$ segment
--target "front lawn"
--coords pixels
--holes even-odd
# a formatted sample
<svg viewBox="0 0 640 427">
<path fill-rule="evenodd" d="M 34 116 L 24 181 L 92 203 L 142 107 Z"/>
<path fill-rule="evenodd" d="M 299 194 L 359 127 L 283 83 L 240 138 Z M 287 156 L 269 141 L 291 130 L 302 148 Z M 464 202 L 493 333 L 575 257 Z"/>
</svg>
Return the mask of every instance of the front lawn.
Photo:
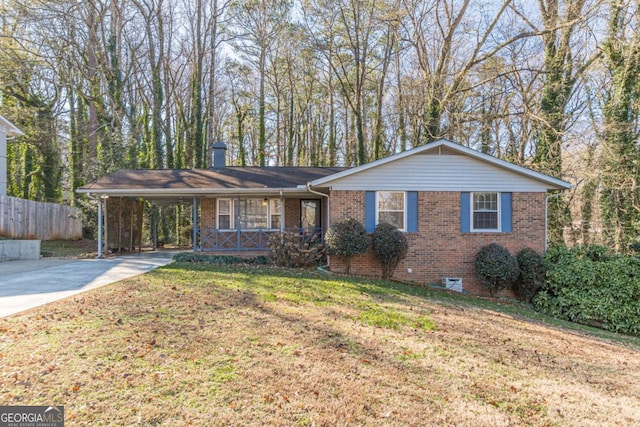
<svg viewBox="0 0 640 427">
<path fill-rule="evenodd" d="M 520 306 L 496 303 L 387 282 L 329 276 L 318 273 L 260 267 L 216 266 L 175 263 L 159 270 L 37 309 L 21 316 L 0 320 L 0 401 L 4 405 L 65 405 L 67 426 L 82 425 L 220 425 L 291 426 L 382 425 L 533 426 L 640 425 L 640 342 L 633 338 L 550 321 Z"/>
</svg>

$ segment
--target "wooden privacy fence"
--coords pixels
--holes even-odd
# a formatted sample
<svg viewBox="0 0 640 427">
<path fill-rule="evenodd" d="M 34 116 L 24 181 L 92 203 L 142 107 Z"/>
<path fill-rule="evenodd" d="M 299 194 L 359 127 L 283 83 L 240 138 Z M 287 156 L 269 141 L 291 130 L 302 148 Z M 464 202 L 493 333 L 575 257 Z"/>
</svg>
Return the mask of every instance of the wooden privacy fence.
<svg viewBox="0 0 640 427">
<path fill-rule="evenodd" d="M 74 240 L 82 238 L 82 217 L 80 209 L 60 204 L 38 202 L 6 196 L 0 196 L 0 236 L 15 239 L 60 240 Z"/>
</svg>

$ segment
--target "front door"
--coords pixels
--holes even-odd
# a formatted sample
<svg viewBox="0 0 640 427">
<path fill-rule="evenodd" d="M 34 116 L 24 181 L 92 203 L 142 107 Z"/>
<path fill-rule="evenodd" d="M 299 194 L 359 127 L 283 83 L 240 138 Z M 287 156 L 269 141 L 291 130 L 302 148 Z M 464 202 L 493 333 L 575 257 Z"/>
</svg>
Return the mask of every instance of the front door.
<svg viewBox="0 0 640 427">
<path fill-rule="evenodd" d="M 320 200 L 314 199 L 316 200 L 301 200 L 301 228 L 305 231 L 309 233 L 314 234 L 320 231 L 321 225 L 321 215 Z"/>
</svg>

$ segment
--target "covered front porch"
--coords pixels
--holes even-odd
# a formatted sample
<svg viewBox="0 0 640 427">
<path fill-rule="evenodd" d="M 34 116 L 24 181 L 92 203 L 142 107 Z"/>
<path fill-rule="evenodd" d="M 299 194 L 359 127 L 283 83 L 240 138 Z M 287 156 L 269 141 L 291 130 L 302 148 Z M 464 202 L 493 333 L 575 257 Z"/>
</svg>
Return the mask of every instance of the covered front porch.
<svg viewBox="0 0 640 427">
<path fill-rule="evenodd" d="M 322 238 L 327 218 L 326 200 L 312 194 L 293 197 L 251 197 L 247 196 L 225 197 L 206 197 L 198 200 L 194 216 L 195 223 L 194 232 L 194 252 L 243 252 L 266 251 L 270 250 L 270 240 L 287 232 L 295 232 L 303 238 Z"/>
<path fill-rule="evenodd" d="M 98 256 L 102 257 L 106 253 L 123 253 L 140 252 L 143 248 L 156 250 L 165 243 L 159 229 L 158 212 L 163 208 L 178 207 L 190 231 L 190 246 L 194 252 L 237 254 L 253 252 L 267 252 L 271 249 L 270 240 L 288 232 L 294 232 L 304 238 L 322 239 L 328 219 L 328 198 L 309 192 L 299 191 L 288 195 L 284 192 L 256 194 L 245 194 L 213 193 L 196 197 L 160 197 L 142 192 L 124 195 L 120 194 L 101 195 L 95 198 L 98 203 Z"/>
</svg>

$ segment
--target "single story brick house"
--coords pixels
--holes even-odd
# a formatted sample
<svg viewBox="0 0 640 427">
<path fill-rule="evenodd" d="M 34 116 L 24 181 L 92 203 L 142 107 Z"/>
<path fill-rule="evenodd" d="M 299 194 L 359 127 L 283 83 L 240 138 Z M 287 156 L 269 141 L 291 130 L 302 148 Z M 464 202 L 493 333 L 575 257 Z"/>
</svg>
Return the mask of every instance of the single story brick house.
<svg viewBox="0 0 640 427">
<path fill-rule="evenodd" d="M 421 284 L 442 283 L 444 278 L 457 278 L 456 285 L 473 294 L 485 293 L 474 276 L 473 262 L 475 255 L 482 246 L 495 242 L 515 253 L 526 246 L 542 253 L 546 246 L 547 198 L 551 193 L 572 188 L 569 183 L 502 160 L 443 139 L 354 168 L 286 167 L 232 167 L 225 164 L 225 146 L 221 143 L 213 144 L 213 168 L 193 170 L 122 170 L 82 187 L 77 192 L 108 201 L 107 206 L 115 200 L 145 199 L 156 205 L 179 202 L 191 204 L 193 219 L 193 249 L 197 252 L 268 253 L 268 238 L 291 229 L 322 235 L 329 225 L 346 217 L 358 219 L 370 233 L 379 221 L 390 222 L 406 233 L 409 245 L 408 255 L 396 269 L 394 278 Z M 352 260 L 352 273 L 359 275 L 380 275 L 381 270 L 372 253 L 368 252 Z M 339 257 L 331 256 L 328 265 L 332 271 L 344 272 L 344 265 Z"/>
</svg>

